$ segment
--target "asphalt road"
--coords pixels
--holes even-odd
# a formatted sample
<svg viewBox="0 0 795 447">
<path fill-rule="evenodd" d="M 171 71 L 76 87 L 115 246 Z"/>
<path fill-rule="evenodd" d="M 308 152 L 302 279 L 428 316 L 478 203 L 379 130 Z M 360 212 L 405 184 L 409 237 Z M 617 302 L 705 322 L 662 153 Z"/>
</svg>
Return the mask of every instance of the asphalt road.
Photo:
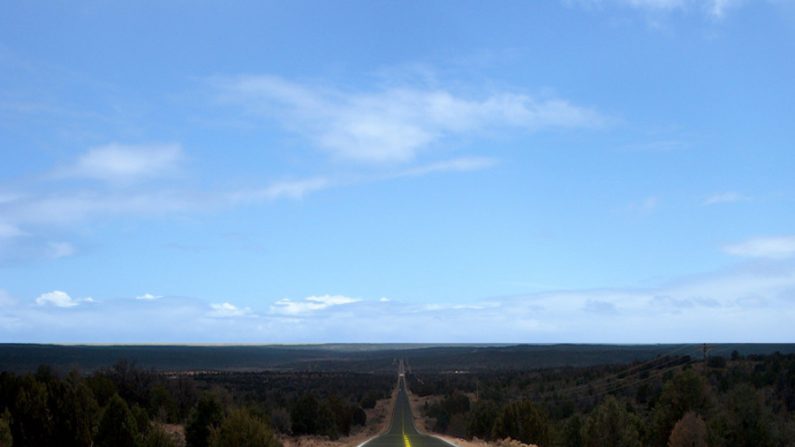
<svg viewBox="0 0 795 447">
<path fill-rule="evenodd" d="M 405 382 L 401 376 L 398 386 L 398 393 L 395 404 L 389 429 L 383 434 L 376 438 L 364 444 L 362 447 L 451 447 L 451 445 L 431 436 L 420 434 L 415 427 L 410 405 L 405 386 Z"/>
</svg>

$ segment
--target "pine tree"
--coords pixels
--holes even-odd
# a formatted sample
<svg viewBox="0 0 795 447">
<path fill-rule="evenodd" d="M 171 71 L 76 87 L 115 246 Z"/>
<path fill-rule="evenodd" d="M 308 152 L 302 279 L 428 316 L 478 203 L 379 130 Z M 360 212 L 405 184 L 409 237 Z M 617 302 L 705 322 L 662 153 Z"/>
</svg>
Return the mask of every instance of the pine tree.
<svg viewBox="0 0 795 447">
<path fill-rule="evenodd" d="M 108 403 L 101 418 L 94 445 L 97 447 L 136 447 L 137 443 L 138 433 L 137 425 L 132 413 L 124 400 L 115 394 Z"/>
</svg>

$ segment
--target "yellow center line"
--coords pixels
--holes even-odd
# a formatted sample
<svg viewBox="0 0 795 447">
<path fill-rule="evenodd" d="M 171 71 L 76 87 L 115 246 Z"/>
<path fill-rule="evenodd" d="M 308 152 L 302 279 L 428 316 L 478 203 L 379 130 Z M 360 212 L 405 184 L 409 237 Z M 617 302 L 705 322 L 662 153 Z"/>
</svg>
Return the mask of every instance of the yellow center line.
<svg viewBox="0 0 795 447">
<path fill-rule="evenodd" d="M 411 447 L 411 443 L 408 436 L 405 432 L 405 412 L 402 412 L 401 414 L 403 441 L 404 439 L 404 447 Z"/>
</svg>

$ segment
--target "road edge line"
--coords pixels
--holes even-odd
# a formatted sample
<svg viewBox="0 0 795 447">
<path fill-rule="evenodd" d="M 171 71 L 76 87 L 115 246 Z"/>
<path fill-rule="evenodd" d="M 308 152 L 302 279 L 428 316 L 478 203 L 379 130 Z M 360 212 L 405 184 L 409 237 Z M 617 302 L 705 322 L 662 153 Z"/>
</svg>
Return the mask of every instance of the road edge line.
<svg viewBox="0 0 795 447">
<path fill-rule="evenodd" d="M 428 433 L 424 433 L 428 436 L 434 437 L 435 438 L 453 447 L 460 447 L 455 443 L 440 436 Z"/>
<path fill-rule="evenodd" d="M 359 444 L 358 445 L 357 447 L 362 447 L 374 439 L 380 436 L 380 434 L 375 434 L 377 435 L 373 436 Z"/>
</svg>

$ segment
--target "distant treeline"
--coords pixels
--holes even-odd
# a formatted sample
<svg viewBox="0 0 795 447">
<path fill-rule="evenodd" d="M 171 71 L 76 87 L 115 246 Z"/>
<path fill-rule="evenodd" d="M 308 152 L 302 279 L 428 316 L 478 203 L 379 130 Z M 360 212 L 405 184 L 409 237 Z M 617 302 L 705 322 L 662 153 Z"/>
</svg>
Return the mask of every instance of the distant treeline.
<svg viewBox="0 0 795 447">
<path fill-rule="evenodd" d="M 582 447 L 685 447 L 782 447 L 795 445 L 795 354 L 745 355 L 735 351 L 725 356 L 712 356 L 706 364 L 681 353 L 627 365 L 465 374 L 414 374 L 409 377 L 410 389 L 419 396 L 440 396 L 426 402 L 422 411 L 432 420 L 434 431 L 462 437 L 488 440 L 510 438 L 541 446 Z"/>
<path fill-rule="evenodd" d="M 34 374 L 0 373 L 0 446 L 94 446 L 98 447 L 239 446 L 279 447 L 277 433 L 322 435 L 334 439 L 349 434 L 353 426 L 366 424 L 366 409 L 374 407 L 377 400 L 388 397 L 395 383 L 395 376 L 351 373 L 263 373 L 163 374 L 139 368 L 123 360 L 111 367 L 84 376 L 75 371 L 60 375 L 48 366 L 40 366 Z"/>
<path fill-rule="evenodd" d="M 584 345 L 576 344 L 499 346 L 467 345 L 434 346 L 422 345 L 313 345 L 297 346 L 275 345 L 251 346 L 192 346 L 126 345 L 112 346 L 78 345 L 0 344 L 0 371 L 33 372 L 41 364 L 50 365 L 55 371 L 66 372 L 74 368 L 89 372 L 109 367 L 121 359 L 133 361 L 140 367 L 166 371 L 213 370 L 238 371 L 244 370 L 343 371 L 393 373 L 396 367 L 395 358 L 406 359 L 414 371 L 490 371 L 510 369 L 521 370 L 570 366 L 588 366 L 625 363 L 652 359 L 673 349 L 673 345 Z M 713 346 L 713 352 L 725 355 L 735 350 L 743 355 L 780 353 L 795 353 L 795 344 L 724 344 Z"/>
</svg>

